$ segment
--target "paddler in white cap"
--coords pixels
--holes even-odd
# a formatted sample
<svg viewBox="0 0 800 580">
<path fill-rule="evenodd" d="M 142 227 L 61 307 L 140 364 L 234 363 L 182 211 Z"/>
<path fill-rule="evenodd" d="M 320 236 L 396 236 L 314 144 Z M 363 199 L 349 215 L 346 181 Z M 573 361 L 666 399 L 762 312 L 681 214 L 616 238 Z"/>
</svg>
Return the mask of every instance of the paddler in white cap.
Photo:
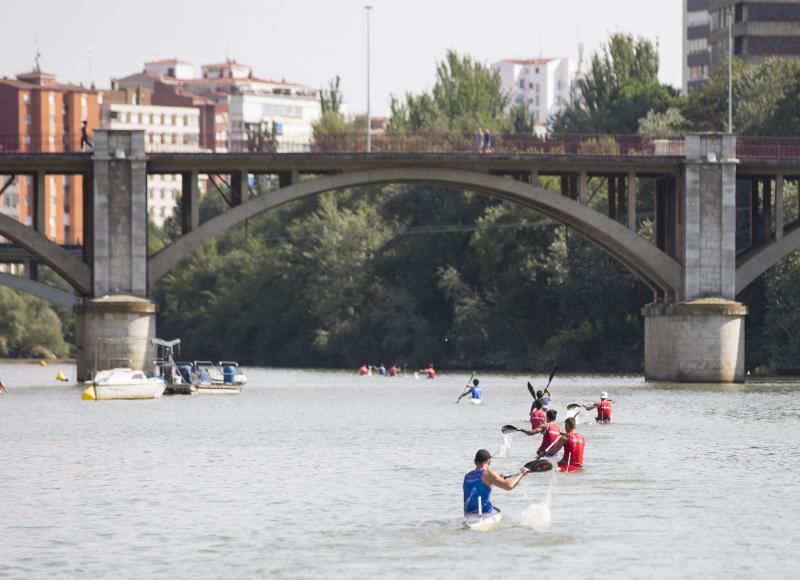
<svg viewBox="0 0 800 580">
<path fill-rule="evenodd" d="M 604 391 L 600 393 L 600 401 L 589 405 L 583 405 L 586 410 L 597 409 L 596 421 L 599 423 L 610 423 L 612 418 L 612 402 L 608 397 L 608 393 Z"/>
</svg>

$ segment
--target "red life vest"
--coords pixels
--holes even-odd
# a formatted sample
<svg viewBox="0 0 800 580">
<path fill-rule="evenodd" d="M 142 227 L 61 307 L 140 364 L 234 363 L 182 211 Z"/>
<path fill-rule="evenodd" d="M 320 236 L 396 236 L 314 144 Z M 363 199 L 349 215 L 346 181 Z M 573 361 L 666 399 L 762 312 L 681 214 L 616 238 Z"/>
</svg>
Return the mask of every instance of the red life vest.
<svg viewBox="0 0 800 580">
<path fill-rule="evenodd" d="M 610 401 L 606 400 L 601 400 L 597 409 L 597 420 L 602 421 L 610 422 L 612 417 L 612 405 Z"/>
<path fill-rule="evenodd" d="M 539 453 L 544 453 L 550 446 L 559 436 L 562 431 L 556 422 L 552 422 L 548 424 L 548 428 L 543 432 L 543 437 L 542 442 L 538 450 Z"/>
<path fill-rule="evenodd" d="M 546 423 L 546 413 L 542 410 L 536 410 L 536 409 L 531 412 L 530 419 L 532 430 Z"/>
<path fill-rule="evenodd" d="M 582 434 L 572 431 L 568 436 L 563 446 L 564 453 L 561 460 L 559 462 L 559 466 L 568 466 L 581 467 L 583 463 L 583 456 L 585 440 Z"/>
<path fill-rule="evenodd" d="M 359 372 L 360 376 L 364 376 L 368 375 L 369 371 L 369 368 L 366 366 L 362 366 L 359 370 Z"/>
<path fill-rule="evenodd" d="M 388 372 L 388 376 L 392 377 L 397 376 L 398 372 L 398 368 L 394 366 L 393 366 L 389 368 Z"/>
<path fill-rule="evenodd" d="M 436 377 L 436 372 L 434 368 L 430 367 L 431 368 L 426 369 L 428 379 L 435 379 Z"/>
</svg>

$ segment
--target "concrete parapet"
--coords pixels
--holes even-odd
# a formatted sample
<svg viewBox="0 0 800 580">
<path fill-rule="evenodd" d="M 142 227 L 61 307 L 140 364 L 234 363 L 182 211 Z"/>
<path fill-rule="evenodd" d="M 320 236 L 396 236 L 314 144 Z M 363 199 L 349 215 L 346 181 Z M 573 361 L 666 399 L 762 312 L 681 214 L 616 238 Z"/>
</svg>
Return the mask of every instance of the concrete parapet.
<svg viewBox="0 0 800 580">
<path fill-rule="evenodd" d="M 152 372 L 155 353 L 151 341 L 155 338 L 156 320 L 156 304 L 150 300 L 128 295 L 113 295 L 86 301 L 75 307 L 76 317 L 76 341 L 78 348 L 76 359 L 78 380 L 87 380 L 97 371 L 117 367 L 127 367 Z"/>
<path fill-rule="evenodd" d="M 744 318 L 748 310 L 742 303 L 722 298 L 704 298 L 696 300 L 676 303 L 654 303 L 645 306 L 642 311 L 645 318 L 645 379 L 651 381 L 700 382 L 724 383 L 744 381 Z"/>
</svg>

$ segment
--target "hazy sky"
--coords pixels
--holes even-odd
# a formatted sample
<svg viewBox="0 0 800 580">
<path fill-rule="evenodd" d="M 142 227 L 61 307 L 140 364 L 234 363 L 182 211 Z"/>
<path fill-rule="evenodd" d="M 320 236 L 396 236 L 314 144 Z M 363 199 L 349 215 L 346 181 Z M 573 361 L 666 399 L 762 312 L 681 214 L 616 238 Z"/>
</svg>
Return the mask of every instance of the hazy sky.
<svg viewBox="0 0 800 580">
<path fill-rule="evenodd" d="M 578 42 L 584 43 L 586 57 L 599 49 L 613 31 L 628 32 L 660 42 L 661 80 L 680 87 L 682 0 L 431 0 L 197 0 L 190 1 L 144 0 L 125 2 L 117 0 L 3 0 L 4 25 L 0 41 L 0 76 L 12 76 L 33 67 L 37 35 L 43 70 L 57 74 L 60 81 L 83 82 L 94 80 L 98 87 L 108 87 L 109 79 L 140 71 L 145 60 L 174 57 L 198 64 L 223 61 L 226 55 L 252 66 L 257 77 L 289 80 L 319 88 L 337 74 L 341 76 L 343 93 L 351 111 L 363 111 L 366 106 L 366 30 L 365 3 L 374 5 L 371 15 L 372 114 L 388 114 L 389 95 L 429 88 L 433 82 L 436 62 L 451 48 L 488 63 L 507 58 L 550 56 L 578 56 Z"/>
</svg>

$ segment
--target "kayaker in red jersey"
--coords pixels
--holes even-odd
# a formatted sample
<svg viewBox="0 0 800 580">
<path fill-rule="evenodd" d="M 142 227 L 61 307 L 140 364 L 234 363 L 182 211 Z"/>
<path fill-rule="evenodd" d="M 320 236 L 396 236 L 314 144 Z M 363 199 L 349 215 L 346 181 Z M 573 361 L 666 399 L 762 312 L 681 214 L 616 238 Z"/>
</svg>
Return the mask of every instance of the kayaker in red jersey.
<svg viewBox="0 0 800 580">
<path fill-rule="evenodd" d="M 519 429 L 531 436 L 542 433 L 543 438 L 540 446 L 536 453 L 540 458 L 545 452 L 560 436 L 561 430 L 556 421 L 557 415 L 557 410 L 551 409 L 546 412 L 546 422 L 531 430 Z"/>
<path fill-rule="evenodd" d="M 534 430 L 543 425 L 547 423 L 547 418 L 546 414 L 543 409 L 543 406 L 541 401 L 537 399 L 533 404 L 533 407 L 530 414 L 531 429 Z"/>
<path fill-rule="evenodd" d="M 604 391 L 600 393 L 600 402 L 594 403 L 590 405 L 584 405 L 585 410 L 591 410 L 597 408 L 597 412 L 596 421 L 600 423 L 610 423 L 612 418 L 612 401 L 608 399 L 608 393 Z"/>
<path fill-rule="evenodd" d="M 388 371 L 388 375 L 389 377 L 393 377 L 397 376 L 400 370 L 398 366 L 394 364 L 389 367 Z"/>
<path fill-rule="evenodd" d="M 576 425 L 576 420 L 572 417 L 565 419 L 565 434 L 561 434 L 560 439 L 546 455 L 553 456 L 563 448 L 564 452 L 562 458 L 558 463 L 558 470 L 565 472 L 574 472 L 582 470 L 583 462 L 583 456 L 585 443 L 583 435 L 575 431 Z"/>
<path fill-rule="evenodd" d="M 367 364 L 363 364 L 359 369 L 359 375 L 362 376 L 368 376 L 370 372 L 370 368 Z"/>
<path fill-rule="evenodd" d="M 433 366 L 433 363 L 429 363 L 428 367 L 424 369 L 420 369 L 419 373 L 426 373 L 428 379 L 435 379 L 436 377 L 436 372 Z"/>
</svg>

